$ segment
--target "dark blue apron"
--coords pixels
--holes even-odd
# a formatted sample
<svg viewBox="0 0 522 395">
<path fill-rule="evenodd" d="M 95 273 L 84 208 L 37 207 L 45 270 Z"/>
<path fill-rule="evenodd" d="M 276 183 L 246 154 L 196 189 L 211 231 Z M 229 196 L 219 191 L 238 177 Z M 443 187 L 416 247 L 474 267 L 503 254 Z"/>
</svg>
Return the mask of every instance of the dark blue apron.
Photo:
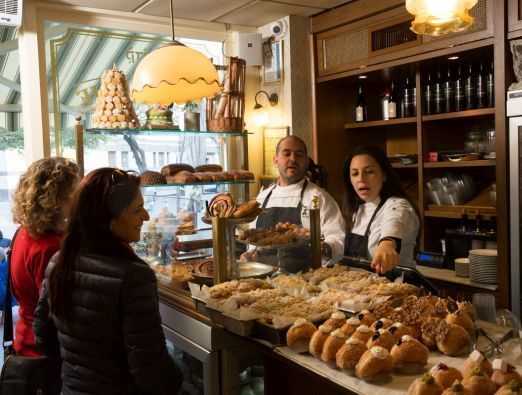
<svg viewBox="0 0 522 395">
<path fill-rule="evenodd" d="M 311 250 L 309 246 L 281 248 L 278 251 L 274 250 L 266 250 L 258 251 L 257 257 L 259 261 L 276 266 L 279 262 L 281 270 L 286 272 L 295 273 L 309 268 L 311 264 Z M 270 191 L 263 202 L 262 206 L 263 212 L 257 217 L 256 228 L 273 228 L 277 223 L 286 222 L 302 226 L 301 213 L 303 207 L 302 202 L 305 191 L 309 181 L 305 179 L 300 195 L 300 199 L 297 207 L 274 207 L 266 208 L 269 200 L 275 187 Z"/>
</svg>

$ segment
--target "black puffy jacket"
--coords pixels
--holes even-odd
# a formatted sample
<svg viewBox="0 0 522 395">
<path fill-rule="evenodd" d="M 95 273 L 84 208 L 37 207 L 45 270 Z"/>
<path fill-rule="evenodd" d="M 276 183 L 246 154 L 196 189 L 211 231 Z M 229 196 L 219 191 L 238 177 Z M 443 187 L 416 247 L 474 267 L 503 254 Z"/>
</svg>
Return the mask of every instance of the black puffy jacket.
<svg viewBox="0 0 522 395">
<path fill-rule="evenodd" d="M 74 278 L 73 306 L 71 316 L 67 321 L 58 319 L 53 315 L 50 319 L 47 282 L 44 281 L 42 294 L 35 313 L 34 327 L 37 344 L 48 356 L 59 350 L 62 360 L 62 395 L 97 394 L 101 395 L 140 394 L 176 394 L 182 381 L 181 375 L 167 351 L 159 314 L 156 278 L 153 272 L 143 261 L 90 254 L 80 254 L 75 265 Z"/>
</svg>

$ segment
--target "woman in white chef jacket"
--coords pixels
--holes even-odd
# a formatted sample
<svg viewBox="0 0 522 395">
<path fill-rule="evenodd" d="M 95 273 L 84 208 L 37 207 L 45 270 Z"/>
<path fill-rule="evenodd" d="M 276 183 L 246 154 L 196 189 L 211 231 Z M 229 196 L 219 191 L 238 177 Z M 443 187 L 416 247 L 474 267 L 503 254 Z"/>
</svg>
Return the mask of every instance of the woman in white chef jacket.
<svg viewBox="0 0 522 395">
<path fill-rule="evenodd" d="M 356 148 L 346 160 L 344 166 L 345 198 L 343 210 L 347 223 L 347 230 L 345 244 L 345 256 L 365 258 L 371 260 L 373 270 L 384 274 L 398 265 L 415 267 L 414 257 L 419 228 L 419 217 L 414 205 L 406 195 L 401 186 L 397 175 L 392 168 L 384 152 L 378 147 L 368 146 Z"/>
</svg>

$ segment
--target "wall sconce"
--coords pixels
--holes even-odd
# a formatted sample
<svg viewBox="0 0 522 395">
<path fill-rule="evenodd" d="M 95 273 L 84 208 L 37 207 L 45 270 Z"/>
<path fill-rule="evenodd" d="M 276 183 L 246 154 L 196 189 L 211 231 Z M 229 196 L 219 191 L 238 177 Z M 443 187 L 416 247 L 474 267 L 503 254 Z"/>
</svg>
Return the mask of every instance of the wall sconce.
<svg viewBox="0 0 522 395">
<path fill-rule="evenodd" d="M 264 107 L 258 102 L 258 97 L 260 94 L 264 94 L 272 107 L 278 104 L 278 96 L 276 93 L 268 94 L 269 93 L 263 90 L 261 90 L 256 93 L 255 98 L 254 97 L 255 103 L 254 110 L 258 110 Z"/>
</svg>

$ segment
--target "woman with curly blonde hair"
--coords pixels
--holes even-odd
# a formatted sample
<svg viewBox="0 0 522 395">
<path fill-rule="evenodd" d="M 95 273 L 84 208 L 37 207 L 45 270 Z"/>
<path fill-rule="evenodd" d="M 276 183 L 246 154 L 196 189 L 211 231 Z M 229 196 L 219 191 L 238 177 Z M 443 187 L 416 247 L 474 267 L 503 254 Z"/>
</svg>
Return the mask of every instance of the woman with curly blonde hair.
<svg viewBox="0 0 522 395">
<path fill-rule="evenodd" d="M 76 164 L 65 158 L 58 157 L 39 160 L 31 164 L 27 170 L 21 177 L 13 198 L 13 220 L 21 225 L 13 243 L 10 267 L 12 292 L 20 304 L 19 314 L 20 318 L 16 325 L 16 334 L 14 342 L 14 347 L 17 355 L 34 356 L 40 355 L 36 349 L 33 329 L 34 311 L 38 301 L 42 281 L 50 259 L 60 249 L 60 244 L 65 227 L 72 194 L 79 180 L 79 170 Z"/>
</svg>

